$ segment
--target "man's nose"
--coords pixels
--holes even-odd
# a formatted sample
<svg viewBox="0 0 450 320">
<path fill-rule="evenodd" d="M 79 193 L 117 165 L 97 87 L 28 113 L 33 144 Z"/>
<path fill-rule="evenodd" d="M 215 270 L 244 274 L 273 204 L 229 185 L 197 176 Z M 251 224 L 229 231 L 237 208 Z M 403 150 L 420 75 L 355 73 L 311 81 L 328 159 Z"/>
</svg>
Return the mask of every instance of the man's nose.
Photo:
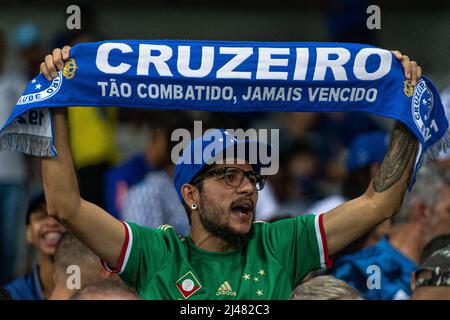
<svg viewBox="0 0 450 320">
<path fill-rule="evenodd" d="M 240 193 L 246 193 L 250 194 L 256 192 L 256 186 L 252 183 L 248 177 L 244 177 L 242 182 L 240 186 L 238 187 L 237 192 Z"/>
</svg>

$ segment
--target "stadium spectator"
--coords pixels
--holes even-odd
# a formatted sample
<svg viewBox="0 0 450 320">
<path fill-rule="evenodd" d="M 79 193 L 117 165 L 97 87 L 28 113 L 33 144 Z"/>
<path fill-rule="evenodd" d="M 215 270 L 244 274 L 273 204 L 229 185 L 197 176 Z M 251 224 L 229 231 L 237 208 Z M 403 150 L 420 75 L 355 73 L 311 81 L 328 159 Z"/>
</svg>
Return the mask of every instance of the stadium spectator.
<svg viewBox="0 0 450 320">
<path fill-rule="evenodd" d="M 140 182 L 142 182 L 148 173 L 155 170 L 162 170 L 170 173 L 170 135 L 172 131 L 181 126 L 179 117 L 183 118 L 183 114 L 179 113 L 175 116 L 168 117 L 167 113 L 153 111 L 146 117 L 149 128 L 149 138 L 144 152 L 135 155 L 107 171 L 105 178 L 105 190 L 106 208 L 113 216 L 126 219 L 128 217 L 122 217 L 123 209 L 123 202 L 130 188 Z M 149 210 L 148 206 L 142 207 L 138 205 L 140 211 L 135 213 L 133 218 L 144 219 L 146 215 L 139 213 L 143 210 Z M 142 202 L 147 200 L 140 197 L 135 201 Z"/>
<path fill-rule="evenodd" d="M 99 262 L 99 257 L 72 235 L 68 231 L 62 238 L 55 254 L 54 261 L 55 268 L 54 273 L 54 289 L 48 300 L 68 300 L 80 290 L 89 285 L 107 278 L 112 275 L 104 269 Z M 76 269 L 69 269 L 75 265 Z"/>
<path fill-rule="evenodd" d="M 180 237 L 173 228 L 165 227 L 158 230 L 121 223 L 97 206 L 82 199 L 79 193 L 68 144 L 66 111 L 56 109 L 53 114 L 56 147 L 59 152 L 58 158 L 41 158 L 43 176 L 49 211 L 73 231 L 99 254 L 112 272 L 116 271 L 145 298 L 160 297 L 174 298 L 181 295 L 186 298 L 197 292 L 202 286 L 192 271 L 184 272 L 196 266 L 202 276 L 203 286 L 213 290 L 201 291 L 197 297 L 215 297 L 222 292 L 237 297 L 227 280 L 218 290 L 214 288 L 218 280 L 215 274 L 234 276 L 238 287 L 250 278 L 250 274 L 241 275 L 250 262 L 268 259 L 275 247 L 280 259 L 266 264 L 270 268 L 284 273 L 286 277 L 276 276 L 260 267 L 257 273 L 262 277 L 267 274 L 267 282 L 276 281 L 263 290 L 242 292 L 242 297 L 247 296 L 270 298 L 288 297 L 292 290 L 292 284 L 300 282 L 309 271 L 330 265 L 328 254 L 334 254 L 375 226 L 388 219 L 399 210 L 410 178 L 417 148 L 417 141 L 406 127 L 398 122 L 394 126 L 389 150 L 373 181 L 363 195 L 323 215 L 285 219 L 272 224 L 253 224 L 254 210 L 258 191 L 264 187 L 264 177 L 259 174 L 259 166 L 252 167 L 249 163 L 232 165 L 220 164 L 209 166 L 203 162 L 199 165 L 184 161 L 177 165 L 174 180 L 179 198 L 184 205 L 192 226 L 189 238 Z M 200 142 L 201 151 L 210 146 L 211 137 L 204 135 L 190 144 L 190 148 L 183 153 L 183 160 L 192 158 L 193 147 Z M 68 57 L 68 51 L 66 47 L 63 52 L 56 50 L 46 58 L 46 62 L 55 59 L 54 63 L 60 65 L 63 56 Z M 225 137 L 231 133 L 224 130 L 218 130 L 223 137 L 216 142 L 225 142 L 234 148 L 239 140 Z M 169 281 L 155 283 L 152 278 L 157 270 L 159 280 L 164 270 Z M 47 63 L 42 67 L 46 77 L 55 67 L 53 63 Z M 400 55 L 399 60 L 404 60 L 405 69 L 417 64 Z M 413 82 L 420 76 L 420 69 L 412 73 Z M 204 260 L 216 261 L 216 269 L 211 268 L 213 264 Z M 253 282 L 261 281 L 258 276 L 254 276 Z M 161 285 L 166 282 L 170 287 Z"/>
<path fill-rule="evenodd" d="M 20 239 L 22 229 L 17 226 L 22 224 L 25 215 L 26 207 L 24 204 L 27 193 L 27 169 L 24 155 L 20 153 L 7 151 L 2 151 L 0 154 L 0 262 L 0 284 L 4 284 L 12 279 L 14 275 L 14 269 L 17 255 L 16 253 L 21 244 L 26 245 Z M 16 72 L 4 69 L 4 62 L 7 51 L 7 40 L 4 34 L 0 30 L 0 126 L 6 121 L 26 85 L 25 79 Z"/>
<path fill-rule="evenodd" d="M 423 262 L 413 276 L 412 286 L 413 291 L 412 300 L 450 300 L 450 246 L 447 246 L 435 252 Z"/>
<path fill-rule="evenodd" d="M 355 289 L 345 282 L 329 275 L 327 276 L 319 276 L 306 281 L 297 286 L 293 291 L 289 299 L 292 300 L 363 300 L 360 294 Z"/>
<path fill-rule="evenodd" d="M 73 296 L 71 300 L 140 300 L 140 299 L 136 292 L 131 288 L 125 284 L 122 280 L 118 279 L 107 279 L 91 284 L 87 286 Z"/>
<path fill-rule="evenodd" d="M 335 264 L 334 275 L 350 284 L 360 291 L 368 299 L 408 299 L 411 294 L 410 284 L 411 280 L 411 273 L 415 271 L 425 245 L 433 238 L 450 232 L 450 197 L 449 172 L 444 169 L 433 165 L 422 168 L 417 177 L 416 183 L 411 192 L 406 194 L 405 200 L 400 211 L 393 219 L 393 225 L 388 237 L 384 237 L 376 244 L 357 252 L 340 258 Z M 370 265 L 377 265 L 381 270 L 381 287 L 369 289 L 366 285 L 367 279 L 372 274 L 367 272 Z"/>
<path fill-rule="evenodd" d="M 43 300 L 49 297 L 54 288 L 53 278 L 54 268 L 54 255 L 57 247 L 62 236 L 65 231 L 64 227 L 53 218 L 48 215 L 45 198 L 43 192 L 32 197 L 28 209 L 26 223 L 26 239 L 36 249 L 38 260 L 37 264 L 31 272 L 22 277 L 16 278 L 4 287 L 10 294 L 14 300 Z"/>
</svg>

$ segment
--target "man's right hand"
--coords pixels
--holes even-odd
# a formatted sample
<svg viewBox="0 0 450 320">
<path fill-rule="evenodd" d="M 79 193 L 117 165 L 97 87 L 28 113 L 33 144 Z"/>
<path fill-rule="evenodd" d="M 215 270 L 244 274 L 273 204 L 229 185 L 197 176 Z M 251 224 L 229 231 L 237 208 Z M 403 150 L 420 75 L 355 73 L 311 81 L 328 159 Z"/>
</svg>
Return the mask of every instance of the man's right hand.
<svg viewBox="0 0 450 320">
<path fill-rule="evenodd" d="M 63 69 L 65 61 L 67 61 L 69 57 L 71 46 L 65 46 L 61 49 L 56 47 L 51 54 L 46 55 L 44 62 L 41 63 L 40 68 L 40 72 L 43 73 L 46 78 L 50 81 L 57 76 L 57 72 Z"/>
</svg>

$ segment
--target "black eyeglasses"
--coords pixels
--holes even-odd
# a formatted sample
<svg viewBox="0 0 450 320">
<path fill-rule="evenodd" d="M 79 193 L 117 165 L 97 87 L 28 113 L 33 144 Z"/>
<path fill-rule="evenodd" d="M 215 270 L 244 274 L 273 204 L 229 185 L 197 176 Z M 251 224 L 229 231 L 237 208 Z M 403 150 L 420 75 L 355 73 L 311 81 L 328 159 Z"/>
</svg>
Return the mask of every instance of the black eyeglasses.
<svg viewBox="0 0 450 320">
<path fill-rule="evenodd" d="M 222 168 L 214 169 L 207 171 L 195 178 L 192 182 L 194 184 L 207 177 L 214 176 L 219 180 L 223 180 L 227 185 L 237 188 L 242 185 L 245 176 L 255 188 L 258 191 L 262 190 L 265 185 L 266 177 L 257 173 L 254 171 L 245 171 L 239 168 L 235 167 L 224 167 Z"/>
</svg>

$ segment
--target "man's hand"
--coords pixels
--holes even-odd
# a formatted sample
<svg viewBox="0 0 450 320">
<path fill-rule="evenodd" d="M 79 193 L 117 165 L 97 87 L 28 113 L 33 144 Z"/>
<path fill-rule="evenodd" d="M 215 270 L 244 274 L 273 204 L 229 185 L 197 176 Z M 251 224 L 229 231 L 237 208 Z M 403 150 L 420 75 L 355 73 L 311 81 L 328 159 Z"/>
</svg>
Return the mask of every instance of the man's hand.
<svg viewBox="0 0 450 320">
<path fill-rule="evenodd" d="M 420 79 L 422 75 L 422 68 L 418 65 L 416 61 L 411 61 L 409 57 L 406 55 L 402 55 L 402 53 L 397 50 L 393 50 L 395 51 L 391 51 L 394 55 L 402 64 L 405 74 L 406 79 L 411 81 L 411 86 L 415 86 Z"/>
<path fill-rule="evenodd" d="M 61 49 L 57 48 L 53 50 L 52 54 L 48 54 L 45 58 L 45 61 L 41 63 L 40 68 L 40 72 L 43 73 L 46 78 L 50 81 L 57 76 L 57 72 L 63 69 L 65 61 L 67 61 L 69 57 L 71 46 L 66 46 Z"/>
</svg>

